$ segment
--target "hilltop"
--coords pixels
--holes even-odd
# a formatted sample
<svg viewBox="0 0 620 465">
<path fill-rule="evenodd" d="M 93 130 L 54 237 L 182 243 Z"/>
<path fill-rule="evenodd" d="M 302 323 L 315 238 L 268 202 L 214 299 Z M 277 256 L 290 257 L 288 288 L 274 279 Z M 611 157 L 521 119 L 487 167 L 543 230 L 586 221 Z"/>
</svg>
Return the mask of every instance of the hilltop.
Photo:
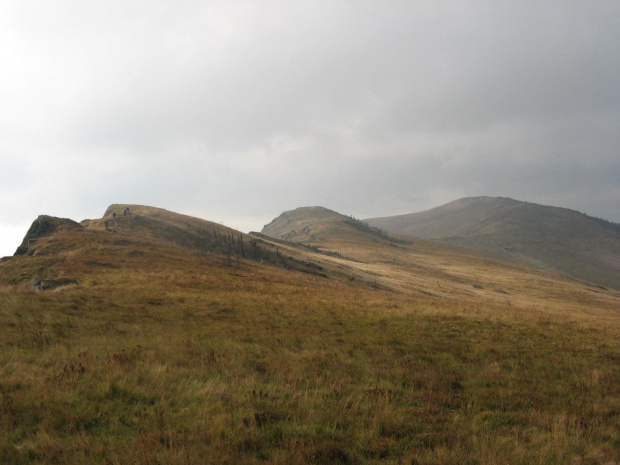
<svg viewBox="0 0 620 465">
<path fill-rule="evenodd" d="M 548 272 L 434 241 L 388 235 L 350 217 L 316 207 L 288 212 L 270 226 L 281 236 L 296 230 L 296 242 L 256 233 L 247 235 L 212 222 L 153 207 L 119 204 L 109 207 L 102 218 L 77 221 L 40 216 L 50 227 L 32 226 L 26 253 L 0 259 L 0 462 L 4 464 L 98 463 L 173 464 L 231 463 L 278 464 L 412 464 L 581 463 L 606 464 L 620 461 L 620 372 L 620 293 Z"/>
<path fill-rule="evenodd" d="M 19 247 L 16 250 L 15 255 L 33 254 L 35 249 L 36 242 L 40 239 L 51 235 L 60 230 L 75 229 L 81 227 L 77 223 L 69 219 L 58 218 L 45 215 L 40 215 L 32 224 Z"/>
<path fill-rule="evenodd" d="M 341 214 L 323 207 L 313 206 L 315 207 L 301 207 L 290 211 L 284 212 L 264 227 L 261 233 L 268 236 L 293 242 L 310 244 L 319 242 L 326 237 L 337 237 L 366 242 L 370 235 L 374 241 L 379 237 L 389 240 L 391 239 L 380 231 L 355 218 Z"/>
<path fill-rule="evenodd" d="M 315 235 L 320 231 L 311 231 L 310 226 L 318 224 L 325 225 L 332 225 L 336 224 L 344 219 L 343 215 L 323 207 L 316 206 L 314 207 L 303 207 L 283 213 L 264 227 L 261 233 L 278 239 L 291 240 L 295 242 L 311 242 L 316 239 Z"/>
<path fill-rule="evenodd" d="M 392 233 L 435 240 L 475 250 L 514 261 L 565 274 L 572 277 L 589 282 L 620 289 L 620 226 L 568 209 L 523 202 L 507 198 L 473 197 L 458 200 L 423 212 L 379 218 L 372 218 L 365 220 L 368 224 Z"/>
</svg>

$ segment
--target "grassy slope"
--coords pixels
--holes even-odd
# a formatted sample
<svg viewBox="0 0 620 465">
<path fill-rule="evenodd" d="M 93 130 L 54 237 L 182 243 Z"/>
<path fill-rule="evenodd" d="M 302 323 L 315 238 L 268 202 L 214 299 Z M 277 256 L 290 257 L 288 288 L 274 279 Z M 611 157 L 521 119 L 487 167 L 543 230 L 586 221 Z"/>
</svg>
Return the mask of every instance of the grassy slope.
<svg viewBox="0 0 620 465">
<path fill-rule="evenodd" d="M 507 305 L 503 294 L 492 290 L 511 268 L 483 261 L 470 269 L 490 268 L 483 288 L 463 287 L 483 294 L 432 297 L 392 283 L 392 292 L 374 290 L 359 279 L 344 280 L 374 259 L 384 281 L 391 260 L 405 261 L 405 250 L 368 235 L 366 243 L 324 234 L 320 247 L 338 249 L 355 260 L 310 253 L 307 258 L 325 262 L 327 272 L 342 270 L 328 279 L 241 259 L 238 266 L 221 254 L 168 244 L 160 237 L 130 234 L 130 230 L 105 232 L 97 219 L 79 231 L 64 231 L 39 241 L 37 254 L 0 262 L 0 283 L 21 276 L 23 283 L 0 287 L 0 463 L 411 463 L 607 463 L 620 460 L 620 388 L 617 294 L 571 282 L 545 274 L 547 285 L 528 294 L 526 282 L 514 281 L 512 292 L 528 295 L 528 303 Z M 434 249 L 423 240 L 409 245 L 418 254 L 414 264 L 422 278 L 456 289 L 472 253 L 456 265 L 458 250 Z M 80 283 L 44 293 L 30 290 L 27 285 L 33 276 L 52 278 L 73 277 Z M 443 263 L 432 278 L 424 275 Z M 166 223 L 175 222 L 174 214 L 166 214 Z M 291 246 L 291 253 L 307 253 Z"/>
<path fill-rule="evenodd" d="M 564 273 L 582 280 L 620 289 L 620 231 L 618 227 L 567 209 L 537 205 L 504 198 L 491 198 L 482 197 L 462 199 L 425 212 L 382 218 L 368 219 L 369 224 L 380 227 L 394 233 L 440 240 L 452 244 L 462 246 L 519 262 Z"/>
<path fill-rule="evenodd" d="M 517 308 L 522 312 L 561 314 L 563 318 L 583 319 L 583 315 L 594 311 L 602 318 L 617 318 L 618 291 L 605 291 L 599 287 L 582 283 L 560 275 L 480 254 L 460 248 L 421 239 L 382 235 L 375 232 L 364 232 L 359 224 L 352 224 L 349 218 L 341 215 L 331 215 L 328 220 L 311 214 L 304 217 L 302 208 L 294 211 L 296 217 L 294 222 L 289 221 L 292 212 L 287 212 L 282 216 L 286 221 L 279 222 L 275 220 L 263 232 L 272 234 L 276 232 L 282 236 L 291 236 L 290 231 L 296 231 L 292 239 L 304 242 L 305 238 L 312 237 L 311 245 L 325 252 L 336 252 L 337 256 L 325 256 L 316 260 L 326 269 L 331 269 L 329 264 L 345 269 L 350 273 L 349 278 L 360 284 L 412 295 L 430 296 L 446 300 L 498 305 L 504 308 Z M 298 234 L 301 227 L 305 230 L 304 234 Z"/>
</svg>

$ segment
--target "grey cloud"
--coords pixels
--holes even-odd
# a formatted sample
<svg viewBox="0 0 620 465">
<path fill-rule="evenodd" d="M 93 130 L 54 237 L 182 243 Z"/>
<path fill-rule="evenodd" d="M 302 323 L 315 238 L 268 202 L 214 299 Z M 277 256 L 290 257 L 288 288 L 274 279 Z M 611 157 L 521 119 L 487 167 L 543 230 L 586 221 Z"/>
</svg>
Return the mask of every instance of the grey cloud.
<svg viewBox="0 0 620 465">
<path fill-rule="evenodd" d="M 524 200 L 575 208 L 620 222 L 618 195 L 620 172 L 620 7 L 616 1 L 486 2 L 389 1 L 241 2 L 159 1 L 88 3 L 73 1 L 7 1 L 0 8 L 0 94 L 4 110 L 0 116 L 0 162 L 14 182 L 3 183 L 3 193 L 22 197 L 21 216 L 55 212 L 78 219 L 98 215 L 112 201 L 146 203 L 238 223 L 251 230 L 247 217 L 262 221 L 296 206 L 319 204 L 361 217 L 404 213 L 430 208 L 464 195 L 505 195 Z M 0 213 L 7 216 L 13 207 L 4 205 Z M 41 202 L 42 192 L 55 193 Z"/>
</svg>

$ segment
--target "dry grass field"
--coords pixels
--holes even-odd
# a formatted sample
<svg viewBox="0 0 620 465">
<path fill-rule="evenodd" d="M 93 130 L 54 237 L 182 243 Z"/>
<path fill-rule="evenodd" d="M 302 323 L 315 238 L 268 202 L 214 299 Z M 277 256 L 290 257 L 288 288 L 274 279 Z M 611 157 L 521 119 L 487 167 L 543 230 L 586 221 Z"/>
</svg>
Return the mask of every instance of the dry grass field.
<svg viewBox="0 0 620 465">
<path fill-rule="evenodd" d="M 212 223 L 146 207 L 131 206 L 132 215 L 118 218 L 106 232 L 102 219 L 82 222 L 83 228 L 62 230 L 37 241 L 31 254 L 0 261 L 0 464 L 192 464 L 215 463 L 308 464 L 620 464 L 620 295 L 616 292 L 430 242 L 391 239 L 327 227 L 310 248 L 241 234 Z M 69 284 L 45 291 L 33 290 L 33 280 L 65 280 Z"/>
</svg>

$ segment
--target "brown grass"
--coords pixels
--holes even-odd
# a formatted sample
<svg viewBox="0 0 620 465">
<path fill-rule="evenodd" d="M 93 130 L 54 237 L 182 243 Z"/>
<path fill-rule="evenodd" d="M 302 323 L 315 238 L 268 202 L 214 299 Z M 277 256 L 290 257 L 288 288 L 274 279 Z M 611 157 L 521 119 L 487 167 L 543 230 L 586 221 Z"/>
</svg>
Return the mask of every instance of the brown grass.
<svg viewBox="0 0 620 465">
<path fill-rule="evenodd" d="M 89 463 L 126 464 L 259 463 L 282 464 L 342 463 L 471 464 L 612 463 L 620 461 L 620 345 L 618 337 L 617 295 L 597 288 L 481 258 L 471 259 L 450 248 L 434 251 L 420 243 L 405 249 L 334 244 L 342 254 L 357 261 L 308 253 L 305 257 L 325 266 L 329 279 L 244 260 L 230 263 L 224 255 L 198 253 L 151 238 L 139 237 L 90 229 L 40 240 L 36 255 L 0 262 L 0 288 L 0 463 Z M 43 293 L 29 289 L 32 278 L 77 278 L 78 284 Z M 300 249 L 279 246 L 284 253 L 301 254 Z M 365 276 L 374 276 L 380 283 L 376 288 Z M 407 265 L 408 252 L 417 258 Z"/>
</svg>

